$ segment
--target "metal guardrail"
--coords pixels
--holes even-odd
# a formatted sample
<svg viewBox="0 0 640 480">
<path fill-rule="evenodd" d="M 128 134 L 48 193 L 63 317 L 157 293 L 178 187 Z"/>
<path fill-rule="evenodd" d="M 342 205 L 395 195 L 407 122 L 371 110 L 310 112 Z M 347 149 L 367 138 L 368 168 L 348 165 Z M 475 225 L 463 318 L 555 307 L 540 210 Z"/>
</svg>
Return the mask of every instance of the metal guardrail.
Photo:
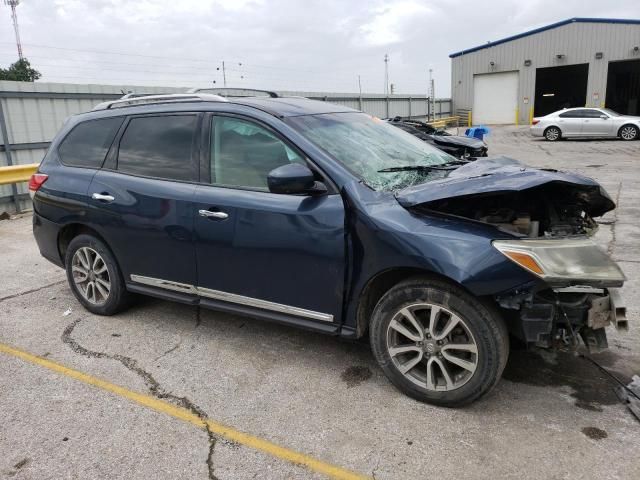
<svg viewBox="0 0 640 480">
<path fill-rule="evenodd" d="M 451 126 L 459 126 L 460 116 L 448 116 L 450 117 L 445 117 L 429 122 L 425 122 L 435 128 L 445 128 Z"/>
<path fill-rule="evenodd" d="M 33 164 L 16 165 L 0 167 L 0 185 L 12 184 L 29 181 L 32 174 L 36 173 L 39 166 L 38 162 Z"/>
</svg>

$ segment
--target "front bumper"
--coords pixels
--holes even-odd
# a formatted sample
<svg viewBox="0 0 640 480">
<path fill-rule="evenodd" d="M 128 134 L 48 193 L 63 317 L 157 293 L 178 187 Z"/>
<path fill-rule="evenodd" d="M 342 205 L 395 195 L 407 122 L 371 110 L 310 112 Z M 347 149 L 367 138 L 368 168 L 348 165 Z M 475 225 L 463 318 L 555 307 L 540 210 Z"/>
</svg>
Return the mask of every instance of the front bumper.
<svg viewBox="0 0 640 480">
<path fill-rule="evenodd" d="M 605 327 L 612 326 L 619 330 L 626 331 L 628 327 L 626 316 L 626 307 L 617 288 L 597 288 L 586 286 L 576 286 L 561 288 L 552 288 L 522 296 L 515 302 L 505 302 L 505 298 L 498 300 L 502 307 L 515 310 L 506 312 L 511 319 L 512 333 L 526 343 L 545 348 L 566 344 L 574 344 L 578 334 L 590 351 L 598 351 L 608 347 Z"/>
</svg>

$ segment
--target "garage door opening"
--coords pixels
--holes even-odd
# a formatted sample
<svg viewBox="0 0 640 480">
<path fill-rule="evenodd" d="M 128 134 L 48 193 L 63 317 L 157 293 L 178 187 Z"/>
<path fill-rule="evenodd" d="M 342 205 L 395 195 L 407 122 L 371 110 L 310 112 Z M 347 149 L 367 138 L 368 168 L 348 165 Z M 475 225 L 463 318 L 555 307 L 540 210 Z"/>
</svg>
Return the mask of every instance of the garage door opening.
<svg viewBox="0 0 640 480">
<path fill-rule="evenodd" d="M 481 74 L 476 74 L 473 78 L 473 107 L 472 111 L 474 124 L 511 124 L 515 122 L 515 118 L 517 106 L 518 88 L 518 72 L 497 72 L 499 73 Z"/>
<path fill-rule="evenodd" d="M 586 106 L 588 72 L 589 64 L 577 64 L 564 66 L 541 68 L 536 69 L 535 99 L 534 108 L 534 116 L 543 116 L 563 108 L 582 107 Z"/>
<path fill-rule="evenodd" d="M 609 62 L 609 66 L 607 79 L 606 102 L 607 107 L 622 114 L 631 115 L 640 115 L 640 60 L 629 60 L 625 61 Z"/>
</svg>

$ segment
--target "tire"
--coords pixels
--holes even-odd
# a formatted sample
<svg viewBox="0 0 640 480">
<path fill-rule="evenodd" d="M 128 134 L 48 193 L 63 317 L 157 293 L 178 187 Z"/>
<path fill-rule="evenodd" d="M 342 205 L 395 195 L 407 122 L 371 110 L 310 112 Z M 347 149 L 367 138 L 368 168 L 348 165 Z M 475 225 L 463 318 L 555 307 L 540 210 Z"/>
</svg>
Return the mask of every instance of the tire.
<svg viewBox="0 0 640 480">
<path fill-rule="evenodd" d="M 544 132 L 544 136 L 547 141 L 556 141 L 560 139 L 561 137 L 561 132 L 559 128 L 554 126 L 552 126 L 547 128 Z"/>
<path fill-rule="evenodd" d="M 626 141 L 630 141 L 638 139 L 639 135 L 639 128 L 634 125 L 628 124 L 622 126 L 619 131 L 618 135 L 621 139 Z"/>
<path fill-rule="evenodd" d="M 392 384 L 408 396 L 423 402 L 446 407 L 458 407 L 471 403 L 486 394 L 498 383 L 507 361 L 509 348 L 509 338 L 507 329 L 497 309 L 488 306 L 459 287 L 439 279 L 416 277 L 400 283 L 387 292 L 376 305 L 370 325 L 370 341 L 373 353 L 383 371 Z M 435 312 L 433 330 L 430 324 L 431 312 Z M 421 339 L 417 326 L 424 326 Z M 453 325 L 448 336 L 442 336 Z M 418 322 L 416 326 L 409 316 Z M 403 330 L 412 337 L 399 332 Z"/>
<path fill-rule="evenodd" d="M 103 242 L 95 237 L 87 234 L 82 234 L 72 239 L 67 249 L 65 257 L 65 267 L 68 281 L 73 293 L 80 303 L 89 311 L 95 314 L 108 316 L 117 313 L 127 307 L 131 296 L 126 290 L 122 275 L 113 255 Z"/>
</svg>

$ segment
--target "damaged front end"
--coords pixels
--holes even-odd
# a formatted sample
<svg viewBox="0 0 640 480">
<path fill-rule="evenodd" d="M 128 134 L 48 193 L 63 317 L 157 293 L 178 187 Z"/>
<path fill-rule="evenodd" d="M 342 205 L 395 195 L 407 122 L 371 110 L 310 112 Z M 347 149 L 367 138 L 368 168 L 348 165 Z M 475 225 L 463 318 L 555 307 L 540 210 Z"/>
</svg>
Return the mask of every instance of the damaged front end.
<svg viewBox="0 0 640 480">
<path fill-rule="evenodd" d="M 618 291 L 626 279 L 618 265 L 590 239 L 599 226 L 594 219 L 615 208 L 615 204 L 598 183 L 586 177 L 552 170 L 532 169 L 512 159 L 498 157 L 477 161 L 459 168 L 446 178 L 408 188 L 397 194 L 398 201 L 408 209 L 426 214 L 458 218 L 490 225 L 495 228 L 494 247 L 508 259 L 534 275 L 538 280 L 497 296 L 495 300 L 505 313 L 512 334 L 529 344 L 545 347 L 575 344 L 579 335 L 591 352 L 607 348 L 605 327 L 612 325 L 621 330 L 627 330 L 626 312 Z"/>
</svg>

